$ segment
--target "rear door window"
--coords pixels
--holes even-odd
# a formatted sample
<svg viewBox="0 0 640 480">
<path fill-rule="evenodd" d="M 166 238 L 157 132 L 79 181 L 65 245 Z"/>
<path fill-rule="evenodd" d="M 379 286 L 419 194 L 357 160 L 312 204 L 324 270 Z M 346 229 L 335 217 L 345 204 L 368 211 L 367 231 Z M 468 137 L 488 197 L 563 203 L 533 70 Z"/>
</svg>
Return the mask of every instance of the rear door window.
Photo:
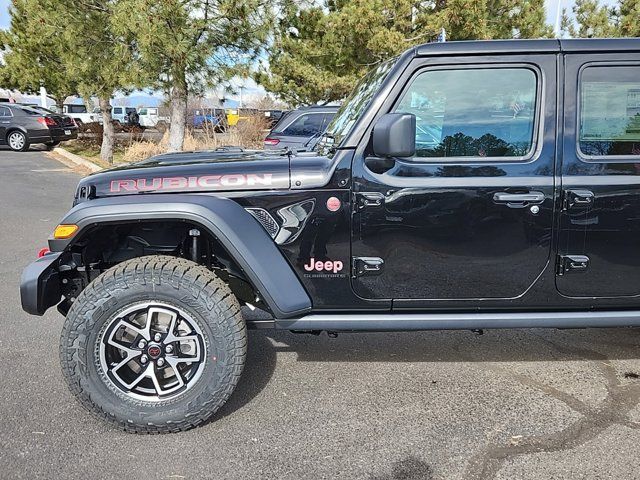
<svg viewBox="0 0 640 480">
<path fill-rule="evenodd" d="M 322 130 L 323 122 L 325 115 L 324 113 L 311 113 L 307 114 L 303 114 L 295 120 L 281 132 L 283 135 L 298 136 L 308 136 L 316 134 Z"/>
<path fill-rule="evenodd" d="M 0 117 L 4 117 L 4 118 L 8 117 L 12 117 L 12 114 L 10 109 L 6 107 L 0 107 Z"/>
<path fill-rule="evenodd" d="M 416 157 L 426 157 L 450 160 L 468 159 L 475 161 L 484 158 L 509 157 L 519 160 L 530 155 L 534 149 L 538 83 L 536 73 L 528 68 L 490 68 L 472 67 L 474 68 L 430 70 L 419 74 L 408 87 L 395 111 L 414 114 L 416 118 Z"/>
<path fill-rule="evenodd" d="M 583 156 L 593 158 L 605 158 L 635 156 L 640 156 L 640 66 L 592 66 L 584 69 L 580 75 L 579 88 L 580 109 L 579 118 L 579 151 Z"/>
</svg>

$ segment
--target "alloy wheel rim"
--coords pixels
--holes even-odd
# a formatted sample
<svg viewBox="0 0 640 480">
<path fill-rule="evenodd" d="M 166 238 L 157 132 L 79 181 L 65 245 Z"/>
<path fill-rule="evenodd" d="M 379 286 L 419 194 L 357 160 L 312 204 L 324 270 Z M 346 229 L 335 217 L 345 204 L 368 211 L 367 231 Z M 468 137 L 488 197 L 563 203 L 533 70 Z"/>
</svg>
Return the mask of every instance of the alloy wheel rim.
<svg viewBox="0 0 640 480">
<path fill-rule="evenodd" d="M 129 397 L 150 402 L 164 401 L 182 395 L 196 384 L 204 369 L 206 358 L 206 346 L 202 331 L 196 322 L 182 309 L 167 304 L 146 302 L 134 305 L 125 309 L 106 322 L 98 338 L 97 350 L 101 371 L 113 386 Z"/>
<path fill-rule="evenodd" d="M 18 133 L 14 133 L 10 135 L 9 139 L 9 143 L 12 148 L 16 149 L 20 149 L 24 147 L 24 144 L 25 140 L 23 135 Z"/>
</svg>

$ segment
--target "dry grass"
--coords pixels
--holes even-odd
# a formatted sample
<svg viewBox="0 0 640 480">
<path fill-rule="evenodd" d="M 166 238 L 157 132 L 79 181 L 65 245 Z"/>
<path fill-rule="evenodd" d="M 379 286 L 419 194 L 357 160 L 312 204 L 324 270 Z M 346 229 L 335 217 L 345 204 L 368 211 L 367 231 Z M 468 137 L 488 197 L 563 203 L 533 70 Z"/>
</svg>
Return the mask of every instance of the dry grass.
<svg viewBox="0 0 640 480">
<path fill-rule="evenodd" d="M 196 136 L 188 130 L 185 136 L 184 151 L 193 151 L 210 150 L 225 146 L 240 146 L 246 148 L 262 148 L 265 132 L 268 127 L 267 119 L 261 116 L 254 116 L 244 120 L 224 133 L 217 133 L 211 129 L 205 129 Z M 123 162 L 133 162 L 143 160 L 152 156 L 167 152 L 169 135 L 166 131 L 160 142 L 132 140 L 124 149 Z"/>
</svg>

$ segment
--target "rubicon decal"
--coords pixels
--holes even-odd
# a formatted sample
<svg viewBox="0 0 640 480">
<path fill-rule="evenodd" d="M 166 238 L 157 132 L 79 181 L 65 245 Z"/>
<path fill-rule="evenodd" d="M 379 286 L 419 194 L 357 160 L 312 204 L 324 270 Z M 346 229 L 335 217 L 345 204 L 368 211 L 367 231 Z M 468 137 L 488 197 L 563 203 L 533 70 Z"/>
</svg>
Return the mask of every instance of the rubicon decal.
<svg viewBox="0 0 640 480">
<path fill-rule="evenodd" d="M 246 187 L 269 187 L 273 185 L 273 174 L 228 174 L 224 175 L 212 175 L 181 177 L 165 177 L 112 180 L 110 186 L 110 193 L 116 193 L 129 192 L 162 191 L 194 189 L 226 189 Z"/>
</svg>

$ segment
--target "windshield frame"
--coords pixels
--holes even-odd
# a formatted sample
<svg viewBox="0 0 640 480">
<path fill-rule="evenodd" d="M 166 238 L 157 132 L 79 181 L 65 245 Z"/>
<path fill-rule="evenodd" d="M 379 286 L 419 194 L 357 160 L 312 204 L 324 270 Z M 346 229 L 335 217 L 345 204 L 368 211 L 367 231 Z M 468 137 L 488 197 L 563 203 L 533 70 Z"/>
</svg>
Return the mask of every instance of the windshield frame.
<svg viewBox="0 0 640 480">
<path fill-rule="evenodd" d="M 319 153 L 331 155 L 349 135 L 359 119 L 369 107 L 384 81 L 388 78 L 400 57 L 395 56 L 379 64 L 362 78 L 349 96 L 345 100 L 329 124 L 317 143 L 315 148 Z"/>
</svg>

